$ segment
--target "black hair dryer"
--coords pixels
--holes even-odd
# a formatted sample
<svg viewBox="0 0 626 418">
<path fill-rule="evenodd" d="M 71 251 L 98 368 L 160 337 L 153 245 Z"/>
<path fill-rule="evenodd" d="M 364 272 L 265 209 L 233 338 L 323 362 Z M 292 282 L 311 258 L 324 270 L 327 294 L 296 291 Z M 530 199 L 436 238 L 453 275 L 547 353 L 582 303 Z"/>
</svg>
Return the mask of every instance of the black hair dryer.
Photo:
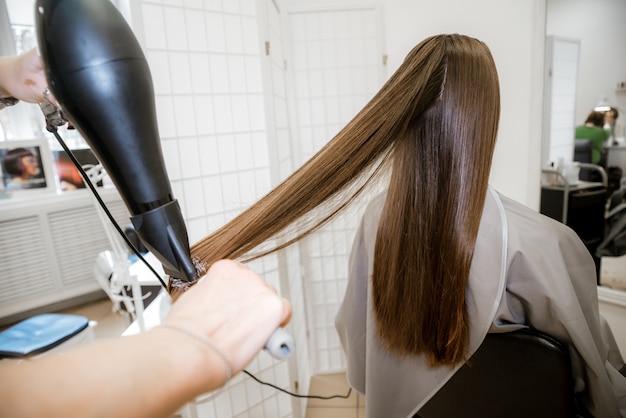
<svg viewBox="0 0 626 418">
<path fill-rule="evenodd" d="M 173 197 L 162 154 L 156 119 L 153 85 L 148 64 L 137 40 L 124 18 L 109 0 L 36 0 L 35 15 L 39 49 L 50 88 L 64 113 L 89 144 L 117 187 L 132 215 L 131 220 L 141 240 L 163 265 L 165 273 L 182 280 L 195 280 L 196 270 L 190 256 L 187 232 L 178 203 Z M 293 340 L 282 328 L 278 328 L 270 338 L 264 348 L 275 357 L 281 359 L 289 356 L 293 349 Z"/>
<path fill-rule="evenodd" d="M 143 243 L 162 263 L 165 273 L 182 280 L 193 280 L 196 276 L 196 270 L 191 259 L 187 232 L 178 202 L 173 197 L 161 149 L 156 118 L 153 84 L 148 64 L 137 40 L 124 18 L 109 0 L 36 0 L 35 17 L 39 50 L 51 91 L 67 117 L 88 143 L 114 182 L 131 214 L 132 223 Z"/>
</svg>

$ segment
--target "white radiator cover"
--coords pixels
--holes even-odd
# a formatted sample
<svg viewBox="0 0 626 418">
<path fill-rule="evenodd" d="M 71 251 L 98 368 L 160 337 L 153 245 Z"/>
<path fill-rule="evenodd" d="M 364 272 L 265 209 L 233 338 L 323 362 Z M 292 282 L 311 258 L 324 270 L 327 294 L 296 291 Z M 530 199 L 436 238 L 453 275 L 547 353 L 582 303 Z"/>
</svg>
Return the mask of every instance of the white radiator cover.
<svg viewBox="0 0 626 418">
<path fill-rule="evenodd" d="M 100 287 L 92 274 L 95 257 L 102 251 L 111 249 L 96 207 L 94 198 L 89 190 L 78 190 L 72 192 L 44 194 L 30 197 L 17 197 L 0 201 L 0 321 L 29 311 L 98 291 Z M 117 191 L 112 189 L 99 189 L 99 193 L 122 228 L 130 223 L 128 212 Z"/>
</svg>

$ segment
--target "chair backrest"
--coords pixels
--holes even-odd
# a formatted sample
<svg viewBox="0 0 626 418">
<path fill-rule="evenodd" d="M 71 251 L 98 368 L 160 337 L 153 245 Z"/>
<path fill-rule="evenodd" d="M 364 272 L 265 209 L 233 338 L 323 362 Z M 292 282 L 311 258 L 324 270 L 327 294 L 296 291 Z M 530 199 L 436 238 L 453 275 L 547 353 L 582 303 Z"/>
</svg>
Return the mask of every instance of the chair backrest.
<svg viewBox="0 0 626 418">
<path fill-rule="evenodd" d="M 593 145 L 591 139 L 575 139 L 574 150 L 574 155 L 573 160 L 575 161 L 588 163 L 592 163 L 592 151 Z"/>
<path fill-rule="evenodd" d="M 418 412 L 413 418 L 446 418 L 453 417 L 508 418 L 575 417 L 575 400 L 570 359 L 567 347 L 555 339 L 536 330 L 524 329 L 513 332 L 498 334 L 488 334 L 483 343 L 470 359 Z"/>
</svg>

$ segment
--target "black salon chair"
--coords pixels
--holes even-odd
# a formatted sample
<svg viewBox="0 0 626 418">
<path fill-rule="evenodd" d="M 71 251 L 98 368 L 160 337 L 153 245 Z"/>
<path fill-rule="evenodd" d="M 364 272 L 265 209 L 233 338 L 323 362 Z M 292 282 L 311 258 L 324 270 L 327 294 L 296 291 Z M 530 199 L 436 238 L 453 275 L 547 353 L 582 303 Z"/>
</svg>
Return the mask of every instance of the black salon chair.
<svg viewBox="0 0 626 418">
<path fill-rule="evenodd" d="M 572 160 L 585 163 L 592 163 L 592 151 L 593 145 L 591 139 L 575 139 L 574 148 L 574 156 Z"/>
<path fill-rule="evenodd" d="M 420 410 L 413 418 L 544 418 L 569 418 L 586 416 L 577 411 L 574 393 L 570 359 L 567 347 L 555 339 L 536 330 L 525 329 L 501 334 L 488 334 L 481 346 L 471 358 Z"/>
<path fill-rule="evenodd" d="M 573 161 L 590 164 L 592 163 L 593 144 L 590 139 L 575 139 Z M 600 182 L 602 181 L 601 176 L 596 170 L 582 167 L 580 171 L 580 179 L 585 181 Z M 607 166 L 608 154 L 607 149 L 603 147 L 600 153 L 600 161 L 594 164 L 599 166 L 606 170 L 607 170 Z"/>
<path fill-rule="evenodd" d="M 590 139 L 575 139 L 574 148 L 574 152 L 573 161 L 584 163 L 592 164 L 592 154 L 593 144 Z M 586 168 L 581 168 L 579 176 L 581 180 L 586 181 L 594 181 L 595 176 L 594 172 Z"/>
</svg>

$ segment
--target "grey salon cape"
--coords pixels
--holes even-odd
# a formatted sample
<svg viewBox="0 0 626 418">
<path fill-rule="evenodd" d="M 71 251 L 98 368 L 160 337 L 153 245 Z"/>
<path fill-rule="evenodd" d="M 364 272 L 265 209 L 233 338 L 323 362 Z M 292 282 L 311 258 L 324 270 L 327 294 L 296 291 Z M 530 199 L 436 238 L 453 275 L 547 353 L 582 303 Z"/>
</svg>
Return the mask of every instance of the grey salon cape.
<svg viewBox="0 0 626 418">
<path fill-rule="evenodd" d="M 626 379 L 618 371 L 623 362 L 609 328 L 599 315 L 595 269 L 592 258 L 578 237 L 571 229 L 520 204 L 499 195 L 490 187 L 486 200 L 470 271 L 466 297 L 471 327 L 470 338 L 470 354 L 476 351 L 487 333 L 508 332 L 529 325 L 570 344 L 576 390 L 580 392 L 584 406 L 597 418 L 626 417 Z M 368 418 L 413 416 L 456 371 L 446 367 L 430 368 L 422 356 L 399 359 L 383 351 L 376 335 L 371 296 L 371 276 L 376 232 L 385 197 L 381 194 L 368 206 L 357 233 L 350 258 L 349 279 L 345 297 L 336 318 L 336 325 L 347 360 L 347 377 L 351 386 L 366 397 L 366 414 Z"/>
</svg>

